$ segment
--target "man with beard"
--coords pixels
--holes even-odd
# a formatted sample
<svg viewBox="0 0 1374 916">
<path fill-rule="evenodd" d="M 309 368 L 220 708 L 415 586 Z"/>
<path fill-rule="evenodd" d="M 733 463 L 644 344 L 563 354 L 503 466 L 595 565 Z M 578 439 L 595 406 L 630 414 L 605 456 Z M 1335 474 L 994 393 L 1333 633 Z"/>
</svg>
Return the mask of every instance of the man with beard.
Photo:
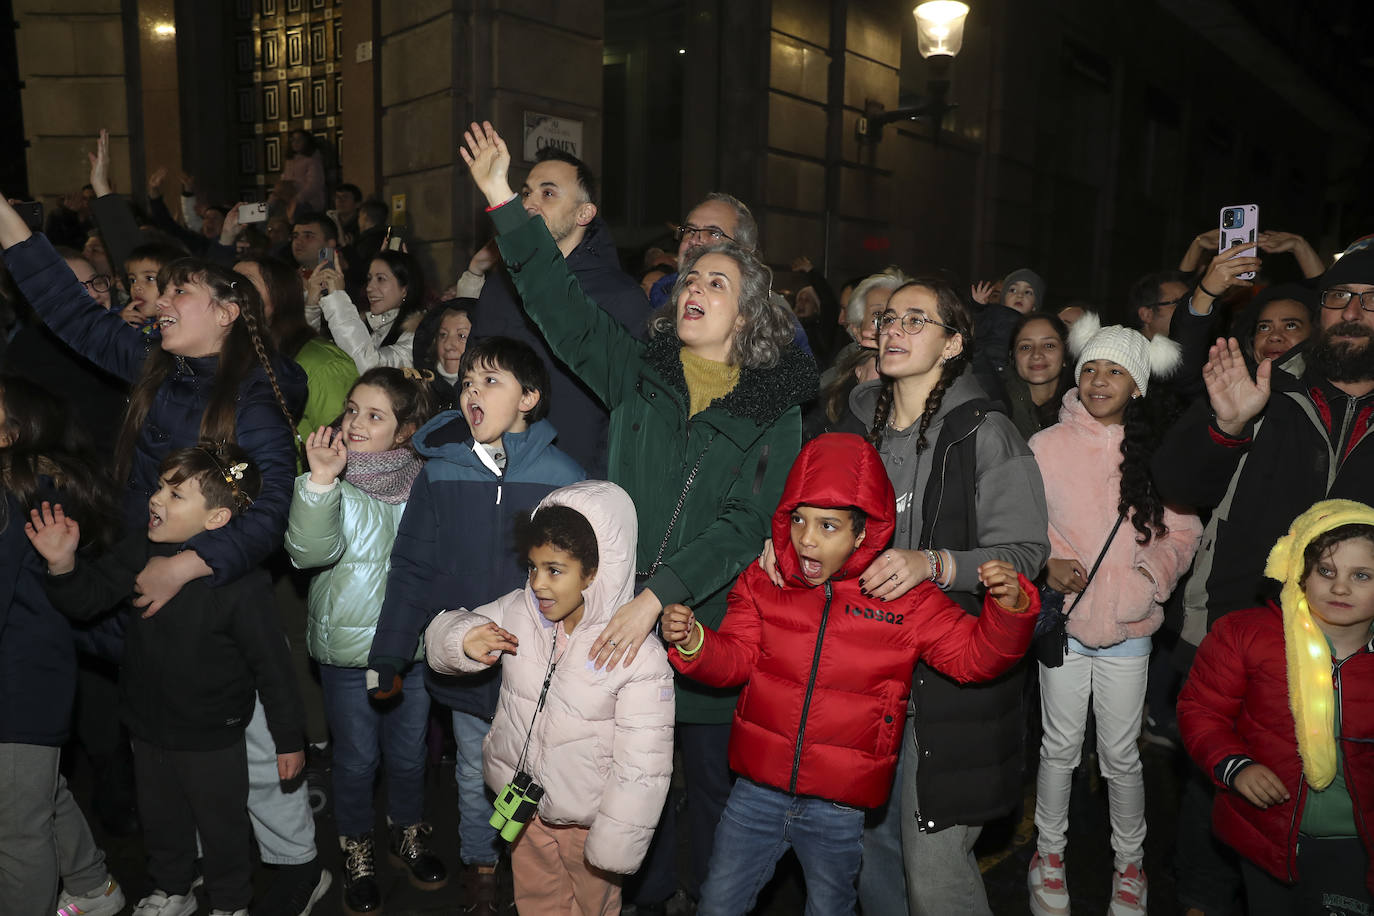
<svg viewBox="0 0 1374 916">
<path fill-rule="evenodd" d="M 649 306 L 638 283 L 621 269 L 617 250 L 606 223 L 599 217 L 595 201 L 595 178 L 584 162 L 561 150 L 549 146 L 540 151 L 519 193 L 527 214 L 541 217 L 585 294 L 640 339 L 646 337 Z M 538 329 L 522 312 L 517 294 L 507 275 L 489 272 L 472 315 L 471 340 L 500 335 L 522 340 L 535 349 L 550 370 L 549 419 L 558 432 L 557 445 L 583 467 L 592 479 L 606 476 L 606 442 L 610 416 L 606 409 L 565 365 L 551 355 Z"/>
<path fill-rule="evenodd" d="M 1219 340 L 1211 347 L 1204 374 L 1208 398 L 1195 403 L 1165 437 L 1153 458 L 1152 469 L 1160 494 L 1167 502 L 1213 510 L 1183 596 L 1184 616 L 1179 647 L 1196 648 L 1212 624 L 1227 612 L 1255 606 L 1278 594 L 1277 584 L 1262 577 L 1270 549 L 1299 514 L 1321 499 L 1341 498 L 1374 504 L 1374 248 L 1350 250 L 1318 279 L 1321 329 L 1275 361 L 1264 359 L 1252 378 L 1236 339 Z M 1239 876 L 1213 845 L 1207 820 L 1212 774 L 1197 773 L 1183 791 L 1176 859 L 1179 904 L 1206 912 L 1228 912 L 1239 889 Z"/>
</svg>

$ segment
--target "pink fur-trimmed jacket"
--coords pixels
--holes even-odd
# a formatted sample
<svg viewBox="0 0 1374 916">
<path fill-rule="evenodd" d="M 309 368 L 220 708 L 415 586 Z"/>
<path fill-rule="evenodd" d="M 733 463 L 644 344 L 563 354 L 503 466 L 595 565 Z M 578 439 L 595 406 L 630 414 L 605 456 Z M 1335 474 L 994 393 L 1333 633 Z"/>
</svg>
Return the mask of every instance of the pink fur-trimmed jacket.
<svg viewBox="0 0 1374 916">
<path fill-rule="evenodd" d="M 485 670 L 485 665 L 466 656 L 462 641 L 472 628 L 494 622 L 518 638 L 518 652 L 502 657 L 502 682 L 494 720 L 484 743 L 484 778 L 497 794 L 513 776 L 533 720 L 525 768 L 546 791 L 537 811 L 550 824 L 588 827 L 584 856 L 590 864 L 609 872 L 628 874 L 637 871 L 655 831 L 671 778 L 675 711 L 673 675 L 663 646 L 656 637 L 645 641 L 632 664 L 597 670 L 587 653 L 614 613 L 633 596 L 637 528 L 634 504 L 623 489 L 606 481 L 583 481 L 552 492 L 538 506 L 565 505 L 586 516 L 596 534 L 600 563 L 594 579 L 584 591 L 585 612 L 571 634 L 542 616 L 527 585 L 473 611 L 451 610 L 438 614 L 428 626 L 424 639 L 428 664 L 439 673 L 460 674 Z M 546 676 L 550 681 L 543 709 L 535 714 Z"/>
<path fill-rule="evenodd" d="M 1034 435 L 1028 442 L 1039 464 L 1049 512 L 1049 536 L 1052 558 L 1076 559 L 1089 571 L 1116 521 L 1121 479 L 1120 468 L 1123 425 L 1104 426 L 1086 412 L 1075 388 L 1064 395 L 1059 423 Z M 1130 518 L 1124 521 L 1090 586 L 1073 607 L 1067 625 L 1068 633 L 1086 646 L 1102 649 L 1130 638 L 1152 635 L 1163 621 L 1162 605 L 1191 563 L 1203 530 L 1196 515 L 1179 513 L 1166 507 L 1163 518 L 1169 533 L 1140 546 Z"/>
</svg>

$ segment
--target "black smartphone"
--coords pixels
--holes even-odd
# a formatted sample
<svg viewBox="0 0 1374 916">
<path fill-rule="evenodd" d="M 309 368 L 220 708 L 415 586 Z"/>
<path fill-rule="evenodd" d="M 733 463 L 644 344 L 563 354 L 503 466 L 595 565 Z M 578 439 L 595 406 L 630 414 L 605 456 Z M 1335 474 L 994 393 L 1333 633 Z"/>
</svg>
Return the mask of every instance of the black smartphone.
<svg viewBox="0 0 1374 916">
<path fill-rule="evenodd" d="M 41 201 L 28 201 L 13 204 L 14 209 L 23 218 L 25 223 L 32 232 L 42 232 L 44 217 L 44 209 Z"/>
</svg>

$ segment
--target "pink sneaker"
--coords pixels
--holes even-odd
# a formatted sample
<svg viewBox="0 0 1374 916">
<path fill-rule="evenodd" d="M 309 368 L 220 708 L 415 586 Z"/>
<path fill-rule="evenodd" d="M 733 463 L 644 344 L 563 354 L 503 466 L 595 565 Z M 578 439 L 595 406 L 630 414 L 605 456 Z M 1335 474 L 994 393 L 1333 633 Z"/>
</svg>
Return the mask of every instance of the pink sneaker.
<svg viewBox="0 0 1374 916">
<path fill-rule="evenodd" d="M 1067 889 L 1063 857 L 1058 854 L 1042 855 L 1038 850 L 1031 861 L 1028 873 L 1028 882 L 1030 910 L 1033 916 L 1068 916 L 1070 909 L 1070 900 Z"/>
<path fill-rule="evenodd" d="M 1112 898 L 1107 916 L 1145 916 L 1146 910 L 1148 883 L 1144 873 L 1137 864 L 1132 863 L 1123 870 L 1114 874 Z"/>
</svg>

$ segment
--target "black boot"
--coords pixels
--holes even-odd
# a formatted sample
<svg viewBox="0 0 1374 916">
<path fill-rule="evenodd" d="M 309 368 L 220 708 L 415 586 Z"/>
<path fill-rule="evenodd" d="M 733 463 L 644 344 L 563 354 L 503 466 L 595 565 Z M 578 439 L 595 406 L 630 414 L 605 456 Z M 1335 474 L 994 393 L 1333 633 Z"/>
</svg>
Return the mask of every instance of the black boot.
<svg viewBox="0 0 1374 916">
<path fill-rule="evenodd" d="M 395 866 L 407 870 L 409 879 L 412 885 L 423 890 L 436 890 L 446 886 L 448 880 L 446 870 L 442 862 L 428 850 L 427 839 L 433 829 L 426 822 L 405 826 L 391 824 L 390 861 Z"/>
<path fill-rule="evenodd" d="M 379 912 L 381 908 L 381 893 L 375 877 L 374 846 L 373 837 L 369 834 L 352 837 L 340 837 L 340 844 L 345 856 L 342 899 L 344 911 L 352 916 Z"/>
</svg>

